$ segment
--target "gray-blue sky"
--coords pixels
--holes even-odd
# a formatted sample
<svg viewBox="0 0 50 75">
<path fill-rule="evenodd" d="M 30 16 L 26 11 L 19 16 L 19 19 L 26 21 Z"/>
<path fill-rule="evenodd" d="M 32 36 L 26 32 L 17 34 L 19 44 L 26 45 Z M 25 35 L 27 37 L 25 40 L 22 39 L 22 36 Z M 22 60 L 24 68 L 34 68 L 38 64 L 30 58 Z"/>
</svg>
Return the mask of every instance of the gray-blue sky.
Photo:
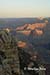
<svg viewBox="0 0 50 75">
<path fill-rule="evenodd" d="M 37 17 L 35 16 L 39 17 L 40 16 L 45 17 L 50 16 L 50 0 L 0 0 L 0 17 Z"/>
</svg>

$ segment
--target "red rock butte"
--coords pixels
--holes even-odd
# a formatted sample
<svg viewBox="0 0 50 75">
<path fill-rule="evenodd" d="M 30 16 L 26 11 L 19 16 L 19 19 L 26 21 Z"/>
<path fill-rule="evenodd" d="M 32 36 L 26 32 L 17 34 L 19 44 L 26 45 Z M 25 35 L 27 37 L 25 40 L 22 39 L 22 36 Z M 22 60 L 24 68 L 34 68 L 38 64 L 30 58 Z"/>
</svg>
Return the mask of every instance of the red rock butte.
<svg viewBox="0 0 50 75">
<path fill-rule="evenodd" d="M 42 35 L 43 35 L 43 31 L 41 30 L 35 29 L 35 30 L 34 34 L 39 36 Z"/>
<path fill-rule="evenodd" d="M 17 46 L 23 48 L 26 47 L 26 42 L 19 41 L 17 45 L 19 45 Z"/>
<path fill-rule="evenodd" d="M 35 30 L 33 29 L 40 28 L 44 28 L 46 25 L 46 23 L 37 23 L 33 24 L 29 24 L 27 28 L 28 29 Z"/>
<path fill-rule="evenodd" d="M 46 25 L 46 23 L 36 23 L 34 24 L 26 24 L 23 26 L 17 27 L 16 30 L 30 30 L 28 29 L 33 30 L 36 28 L 44 28 Z"/>
<path fill-rule="evenodd" d="M 23 26 L 21 26 L 16 28 L 16 31 L 25 35 L 29 35 L 30 34 L 32 30 L 34 30 L 34 34 L 37 35 L 42 35 L 44 33 L 43 30 L 42 29 L 45 28 L 46 27 L 46 23 L 37 23 L 33 24 L 26 24 Z M 39 29 L 37 28 L 43 28 L 40 30 L 41 29 Z"/>
</svg>

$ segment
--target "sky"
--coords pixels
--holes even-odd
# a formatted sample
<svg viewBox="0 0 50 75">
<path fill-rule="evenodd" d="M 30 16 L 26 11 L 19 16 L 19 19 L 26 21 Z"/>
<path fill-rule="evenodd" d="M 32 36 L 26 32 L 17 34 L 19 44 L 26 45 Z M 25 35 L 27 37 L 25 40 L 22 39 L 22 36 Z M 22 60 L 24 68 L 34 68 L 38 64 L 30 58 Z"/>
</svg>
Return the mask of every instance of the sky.
<svg viewBox="0 0 50 75">
<path fill-rule="evenodd" d="M 12 18 L 25 17 L 50 17 L 50 0 L 0 0 L 0 18 L 11 18 L 14 17 Z"/>
</svg>

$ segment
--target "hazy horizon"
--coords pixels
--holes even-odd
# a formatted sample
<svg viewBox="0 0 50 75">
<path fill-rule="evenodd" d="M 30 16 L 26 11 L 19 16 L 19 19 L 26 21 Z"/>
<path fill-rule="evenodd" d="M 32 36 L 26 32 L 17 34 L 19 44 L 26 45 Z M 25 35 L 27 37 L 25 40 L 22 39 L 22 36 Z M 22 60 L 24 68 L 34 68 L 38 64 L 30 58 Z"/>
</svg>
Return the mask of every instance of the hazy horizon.
<svg viewBox="0 0 50 75">
<path fill-rule="evenodd" d="M 50 17 L 50 0 L 0 0 L 0 18 L 27 18 L 40 17 Z"/>
</svg>

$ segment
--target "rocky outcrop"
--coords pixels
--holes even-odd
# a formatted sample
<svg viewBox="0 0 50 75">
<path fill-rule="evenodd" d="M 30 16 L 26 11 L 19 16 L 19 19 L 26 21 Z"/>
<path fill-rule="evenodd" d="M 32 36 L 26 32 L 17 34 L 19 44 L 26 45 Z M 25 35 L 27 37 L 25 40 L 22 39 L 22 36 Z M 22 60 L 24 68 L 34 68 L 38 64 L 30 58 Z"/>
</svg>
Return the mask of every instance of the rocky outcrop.
<svg viewBox="0 0 50 75">
<path fill-rule="evenodd" d="M 39 36 L 44 34 L 43 31 L 44 30 L 35 29 L 34 34 L 34 35 L 38 35 Z"/>
<path fill-rule="evenodd" d="M 22 26 L 16 28 L 16 30 L 22 30 L 26 29 L 28 25 L 26 24 Z"/>
<path fill-rule="evenodd" d="M 17 45 L 19 46 L 17 47 L 23 48 L 27 46 L 26 42 L 20 41 L 19 41 Z"/>
<path fill-rule="evenodd" d="M 31 30 L 20 30 L 22 31 L 18 31 L 16 32 L 21 33 L 27 36 L 31 33 Z"/>
<path fill-rule="evenodd" d="M 37 28 L 44 28 L 46 25 L 46 23 L 37 23 L 33 24 L 26 24 L 23 26 L 21 26 L 16 28 L 17 31 L 26 30 L 33 30 Z"/>
<path fill-rule="evenodd" d="M 36 23 L 34 24 L 27 24 L 23 26 L 15 28 L 17 29 L 15 30 L 19 33 L 21 33 L 27 36 L 31 34 L 31 31 L 33 31 L 33 35 L 39 35 L 40 36 L 44 34 L 43 30 L 46 26 L 46 23 Z"/>
<path fill-rule="evenodd" d="M 34 24 L 29 24 L 27 28 L 28 29 L 33 30 L 37 28 L 43 28 L 47 25 L 44 23 L 36 23 Z"/>
</svg>

